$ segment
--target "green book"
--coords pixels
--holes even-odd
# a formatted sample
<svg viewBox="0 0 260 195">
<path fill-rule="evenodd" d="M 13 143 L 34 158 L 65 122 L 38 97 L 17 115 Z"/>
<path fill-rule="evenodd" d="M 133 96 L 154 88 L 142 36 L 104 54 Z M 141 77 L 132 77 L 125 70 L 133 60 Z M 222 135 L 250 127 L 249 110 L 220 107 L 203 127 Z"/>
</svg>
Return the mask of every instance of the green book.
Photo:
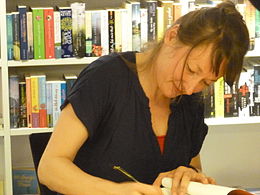
<svg viewBox="0 0 260 195">
<path fill-rule="evenodd" d="M 256 14 L 255 23 L 256 27 L 255 31 L 256 35 L 255 34 L 256 38 L 260 38 L 260 11 L 256 10 Z"/>
<path fill-rule="evenodd" d="M 43 8 L 32 8 L 33 20 L 33 27 L 34 45 L 34 58 L 37 59 L 45 59 L 45 48 L 44 31 L 44 15 Z"/>
</svg>

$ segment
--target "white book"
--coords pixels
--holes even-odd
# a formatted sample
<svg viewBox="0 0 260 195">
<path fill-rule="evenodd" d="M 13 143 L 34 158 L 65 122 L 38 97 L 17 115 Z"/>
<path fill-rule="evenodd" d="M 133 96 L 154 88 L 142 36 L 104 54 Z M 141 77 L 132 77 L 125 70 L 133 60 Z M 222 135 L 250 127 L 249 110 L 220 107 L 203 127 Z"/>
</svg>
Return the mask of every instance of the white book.
<svg viewBox="0 0 260 195">
<path fill-rule="evenodd" d="M 108 27 L 108 10 L 101 10 L 101 41 L 102 51 L 102 55 L 108 55 L 109 53 L 109 37 L 108 30 L 109 32 Z"/>
<path fill-rule="evenodd" d="M 116 52 L 122 52 L 122 36 L 123 38 L 122 29 L 122 10 L 120 9 L 116 9 L 115 12 L 115 48 Z"/>
<path fill-rule="evenodd" d="M 60 12 L 58 11 L 54 11 L 54 35 L 55 51 L 55 57 L 57 58 L 61 58 L 61 31 L 60 16 Z"/>
<path fill-rule="evenodd" d="M 148 9 L 146 8 L 142 8 L 140 9 L 141 19 L 141 49 L 144 49 L 145 47 L 145 45 L 148 41 Z"/>
<path fill-rule="evenodd" d="M 33 27 L 32 12 L 28 12 L 26 13 L 27 17 L 27 32 L 28 48 L 28 57 L 29 59 L 33 59 L 34 57 L 34 53 L 33 38 L 34 38 L 33 35 Z"/>
<path fill-rule="evenodd" d="M 91 15 L 91 11 L 85 11 L 85 22 L 86 28 L 85 26 L 86 32 L 86 56 L 89 57 L 92 55 L 92 30 Z"/>
<path fill-rule="evenodd" d="M 127 9 L 121 9 L 121 21 L 125 21 L 123 22 L 122 23 L 122 52 L 130 51 L 128 50 L 129 48 L 128 44 L 131 43 L 132 46 L 132 43 L 130 39 L 132 39 L 132 37 L 125 36 L 128 35 L 130 27 L 132 29 L 130 25 L 129 27 L 127 20 L 128 22 L 128 13 Z"/>
<path fill-rule="evenodd" d="M 125 22 L 127 26 L 129 26 L 126 36 L 127 38 L 127 51 L 132 51 L 133 47 L 132 46 L 132 4 L 128 2 L 125 3 L 125 7 L 127 10 L 127 16 Z"/>
<path fill-rule="evenodd" d="M 60 114 L 61 98 L 61 86 L 60 81 L 53 81 L 52 84 L 52 95 L 53 105 L 52 103 L 53 109 L 53 126 L 55 126 Z"/>
</svg>

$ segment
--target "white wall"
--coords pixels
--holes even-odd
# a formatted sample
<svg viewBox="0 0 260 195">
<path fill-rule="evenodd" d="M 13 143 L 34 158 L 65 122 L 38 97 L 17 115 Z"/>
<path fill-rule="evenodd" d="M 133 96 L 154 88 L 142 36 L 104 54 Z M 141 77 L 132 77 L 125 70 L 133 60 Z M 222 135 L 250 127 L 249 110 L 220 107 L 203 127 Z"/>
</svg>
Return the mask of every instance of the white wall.
<svg viewBox="0 0 260 195">
<path fill-rule="evenodd" d="M 201 153 L 201 155 L 203 170 L 206 174 L 215 178 L 218 184 L 222 185 L 231 186 L 240 186 L 245 188 L 249 188 L 256 187 L 260 188 L 260 122 L 259 124 L 241 125 L 212 126 L 210 126 L 208 135 L 204 143 Z"/>
</svg>

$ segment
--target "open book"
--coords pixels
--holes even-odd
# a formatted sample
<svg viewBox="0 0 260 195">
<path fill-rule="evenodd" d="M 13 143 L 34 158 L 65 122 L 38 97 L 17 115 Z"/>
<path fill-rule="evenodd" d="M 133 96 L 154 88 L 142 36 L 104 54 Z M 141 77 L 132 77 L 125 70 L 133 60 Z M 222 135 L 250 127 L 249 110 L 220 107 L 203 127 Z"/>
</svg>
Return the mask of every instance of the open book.
<svg viewBox="0 0 260 195">
<path fill-rule="evenodd" d="M 189 186 L 187 191 L 188 195 L 252 195 L 252 194 L 243 190 L 227 187 L 223 186 L 208 184 L 204 184 L 196 182 L 190 182 Z M 162 189 L 164 195 L 171 195 L 172 178 L 163 178 L 162 183 L 163 188 Z"/>
</svg>

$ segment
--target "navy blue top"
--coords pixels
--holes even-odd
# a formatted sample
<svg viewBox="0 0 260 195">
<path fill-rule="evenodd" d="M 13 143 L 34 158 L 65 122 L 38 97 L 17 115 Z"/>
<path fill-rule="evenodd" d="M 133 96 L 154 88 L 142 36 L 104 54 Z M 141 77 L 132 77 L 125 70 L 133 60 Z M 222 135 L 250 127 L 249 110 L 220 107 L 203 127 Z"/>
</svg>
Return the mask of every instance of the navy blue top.
<svg viewBox="0 0 260 195">
<path fill-rule="evenodd" d="M 127 181 L 131 180 L 119 172 L 113 169 L 114 165 L 120 166 L 131 174 L 141 182 L 152 184 L 159 173 L 169 171 L 181 166 L 188 166 L 192 158 L 196 156 L 200 150 L 208 129 L 204 122 L 203 110 L 203 104 L 199 97 L 199 94 L 187 95 L 183 95 L 179 102 L 174 102 L 170 105 L 171 111 L 168 123 L 168 130 L 165 139 L 165 147 L 163 153 L 161 153 L 156 136 L 153 131 L 151 121 L 151 115 L 149 107 L 149 100 L 146 96 L 139 81 L 136 73 L 122 60 L 122 56 L 129 61 L 135 63 L 135 52 L 127 52 L 119 54 L 114 53 L 110 55 L 101 57 L 86 67 L 80 74 L 65 102 L 60 108 L 64 108 L 70 102 L 77 116 L 86 127 L 88 129 L 89 137 L 78 152 L 74 162 L 84 171 L 95 176 L 118 182 Z"/>
</svg>

